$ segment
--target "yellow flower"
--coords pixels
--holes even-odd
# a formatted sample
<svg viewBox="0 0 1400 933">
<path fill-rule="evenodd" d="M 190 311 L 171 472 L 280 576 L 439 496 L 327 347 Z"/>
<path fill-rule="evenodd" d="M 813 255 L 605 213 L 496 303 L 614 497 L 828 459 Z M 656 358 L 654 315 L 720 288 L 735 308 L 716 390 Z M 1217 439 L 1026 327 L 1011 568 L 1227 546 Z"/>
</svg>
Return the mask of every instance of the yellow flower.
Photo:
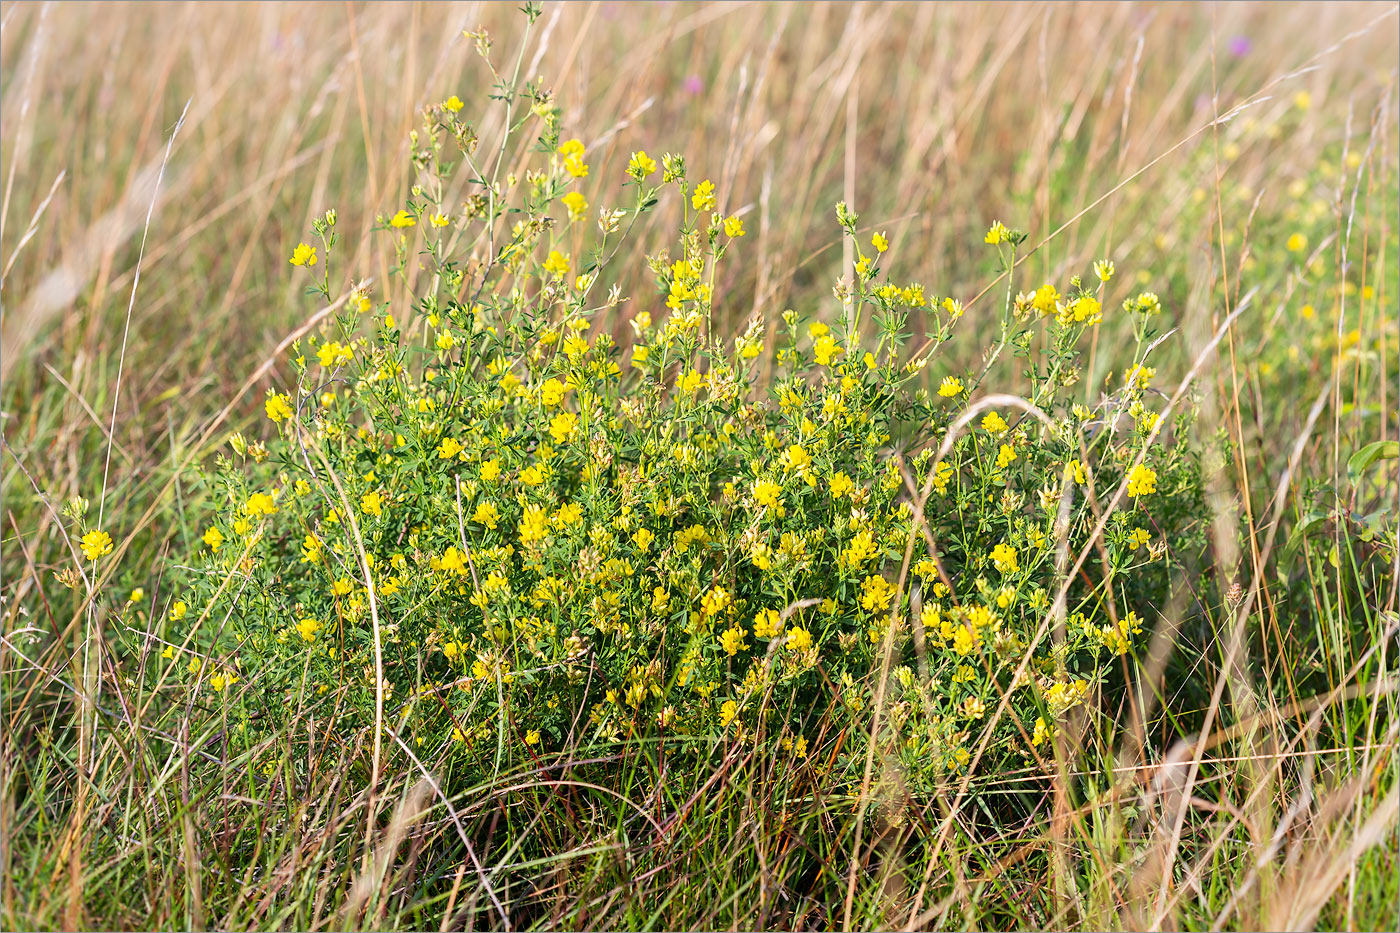
<svg viewBox="0 0 1400 933">
<path fill-rule="evenodd" d="M 265 403 L 265 411 L 269 419 L 278 424 L 294 415 L 290 405 L 288 396 L 284 394 L 270 394 Z"/>
<path fill-rule="evenodd" d="M 760 638 L 773 638 L 781 633 L 781 616 L 775 609 L 761 609 L 754 617 L 754 636 Z"/>
<path fill-rule="evenodd" d="M 1080 704 L 1087 692 L 1088 685 L 1086 680 L 1081 679 L 1070 682 L 1058 682 L 1052 685 L 1046 692 L 1046 700 L 1051 709 L 1053 715 L 1061 715 L 1069 709 Z"/>
<path fill-rule="evenodd" d="M 569 257 L 556 250 L 551 250 L 544 264 L 545 271 L 559 277 L 566 275 L 569 270 Z"/>
<path fill-rule="evenodd" d="M 813 349 L 815 361 L 818 365 L 829 366 L 833 356 L 843 353 L 844 349 L 838 345 L 834 337 L 827 335 L 823 335 L 816 340 Z"/>
<path fill-rule="evenodd" d="M 788 649 L 795 652 L 804 651 L 812 647 L 813 641 L 811 634 L 807 629 L 801 626 L 795 626 L 789 630 L 785 644 Z"/>
<path fill-rule="evenodd" d="M 464 450 L 464 446 L 455 438 L 450 436 L 443 439 L 440 443 L 437 449 L 437 455 L 439 459 L 450 459 L 456 457 Z"/>
<path fill-rule="evenodd" d="M 577 334 L 572 334 L 564 341 L 563 349 L 567 357 L 572 361 L 576 361 L 589 350 L 589 343 L 586 339 Z"/>
<path fill-rule="evenodd" d="M 1162 312 L 1159 296 L 1152 292 L 1143 292 L 1138 295 L 1135 301 L 1125 300 L 1125 308 L 1131 307 L 1131 309 L 1150 316 Z"/>
<path fill-rule="evenodd" d="M 455 340 L 451 332 L 443 331 L 436 338 L 436 346 L 441 350 L 450 350 L 455 344 Z"/>
<path fill-rule="evenodd" d="M 1072 323 L 1090 325 L 1099 323 L 1102 319 L 1100 302 L 1091 295 L 1082 295 L 1068 304 L 1059 309 L 1058 320 L 1064 326 Z"/>
<path fill-rule="evenodd" d="M 1005 444 L 1001 444 L 999 452 L 995 462 L 996 469 L 1002 469 L 1017 459 L 1017 454 L 1012 446 Z"/>
<path fill-rule="evenodd" d="M 454 546 L 449 546 L 438 563 L 440 569 L 449 572 L 455 572 L 461 574 L 467 572 L 468 567 L 463 554 Z"/>
<path fill-rule="evenodd" d="M 321 365 L 326 368 L 332 368 L 337 365 L 349 361 L 353 356 L 352 349 L 337 342 L 324 342 L 317 350 L 318 359 Z"/>
<path fill-rule="evenodd" d="M 643 151 L 632 152 L 627 170 L 628 174 L 639 181 L 656 171 L 657 163 Z"/>
<path fill-rule="evenodd" d="M 886 235 L 882 232 L 878 232 L 872 236 L 872 247 L 879 253 L 883 253 L 888 249 L 889 243 Z"/>
<path fill-rule="evenodd" d="M 1141 527 L 1133 529 L 1129 534 L 1128 539 L 1129 549 L 1135 550 L 1144 545 L 1149 544 L 1152 539 L 1151 533 Z"/>
<path fill-rule="evenodd" d="M 939 388 L 938 393 L 941 397 L 950 398 L 955 397 L 963 391 L 963 384 L 959 378 L 951 376 L 945 376 L 942 381 Z"/>
<path fill-rule="evenodd" d="M 955 652 L 960 656 L 968 654 L 981 643 L 981 636 L 971 625 L 960 625 L 953 633 L 952 640 L 952 646 Z"/>
<path fill-rule="evenodd" d="M 371 515 L 378 517 L 382 514 L 382 498 L 380 493 L 376 492 L 371 492 L 362 496 L 361 503 L 361 510 L 364 514 Z"/>
<path fill-rule="evenodd" d="M 870 612 L 883 611 L 888 607 L 896 588 L 881 576 L 872 574 L 865 577 L 861 584 L 861 592 L 860 603 L 863 608 Z"/>
<path fill-rule="evenodd" d="M 1289 252 L 1300 252 L 1306 249 L 1308 241 L 1306 236 L 1301 233 L 1295 232 L 1287 238 L 1286 247 Z"/>
<path fill-rule="evenodd" d="M 297 632 L 304 641 L 309 642 L 313 642 L 321 626 L 320 622 L 314 619 L 308 618 L 298 621 L 295 627 Z"/>
<path fill-rule="evenodd" d="M 225 539 L 217 527 L 211 526 L 206 531 L 202 537 L 203 542 L 213 550 L 217 551 Z"/>
<path fill-rule="evenodd" d="M 561 403 L 566 393 L 566 385 L 556 378 L 551 378 L 540 385 L 540 401 L 548 407 L 554 407 Z"/>
<path fill-rule="evenodd" d="M 650 530 L 643 528 L 637 531 L 631 538 L 640 551 L 646 554 L 654 540 L 655 536 Z"/>
<path fill-rule="evenodd" d="M 1146 389 L 1156 374 L 1155 368 L 1141 365 L 1136 365 L 1125 373 L 1123 378 L 1125 384 L 1131 388 Z"/>
<path fill-rule="evenodd" d="M 406 210 L 400 210 L 390 219 L 390 224 L 395 228 L 408 228 L 416 225 L 416 219 L 414 215 Z"/>
<path fill-rule="evenodd" d="M 444 110 L 454 113 L 459 112 L 464 106 L 463 102 L 454 94 L 445 101 L 441 105 Z"/>
<path fill-rule="evenodd" d="M 558 150 L 559 154 L 564 156 L 564 167 L 574 178 L 587 177 L 589 170 L 589 166 L 582 161 L 586 150 L 584 145 L 579 139 L 570 139 L 561 144 Z"/>
<path fill-rule="evenodd" d="M 480 477 L 482 481 L 487 482 L 496 480 L 500 474 L 501 468 L 499 459 L 493 458 L 482 463 L 480 470 Z"/>
<path fill-rule="evenodd" d="M 715 209 L 717 202 L 713 182 L 707 179 L 699 183 L 692 195 L 691 201 L 693 209 L 697 211 L 709 211 Z"/>
<path fill-rule="evenodd" d="M 581 192 L 571 191 L 563 196 L 561 200 L 568 211 L 570 220 L 577 221 L 585 219 L 589 202 Z"/>
<path fill-rule="evenodd" d="M 679 391 L 683 394 L 690 394 L 699 390 L 705 384 L 705 378 L 703 374 L 693 369 L 683 375 L 678 384 Z"/>
<path fill-rule="evenodd" d="M 435 227 L 442 228 L 448 226 L 450 222 L 450 219 L 446 214 L 440 213 L 434 213 L 430 218 L 430 223 Z"/>
<path fill-rule="evenodd" d="M 1032 739 L 1032 744 L 1038 747 L 1044 744 L 1052 738 L 1055 732 L 1054 727 L 1046 721 L 1045 717 L 1038 717 L 1034 725 L 1034 731 Z"/>
<path fill-rule="evenodd" d="M 539 744 L 541 740 L 541 732 L 537 729 L 532 729 L 527 731 L 524 740 L 527 746 L 534 746 Z"/>
<path fill-rule="evenodd" d="M 569 440 L 574 434 L 577 426 L 577 416 L 570 412 L 562 412 L 552 419 L 550 425 L 550 433 L 556 444 L 562 444 Z"/>
<path fill-rule="evenodd" d="M 81 542 L 81 549 L 88 560 L 95 561 L 113 550 L 113 541 L 107 532 L 100 530 L 95 530 L 83 535 Z"/>
<path fill-rule="evenodd" d="M 522 543 L 527 544 L 544 539 L 547 535 L 548 517 L 542 507 L 538 505 L 532 504 L 525 507 L 521 520 L 518 525 L 518 532 Z"/>
<path fill-rule="evenodd" d="M 720 634 L 720 642 L 721 646 L 728 656 L 734 656 L 740 651 L 748 647 L 744 640 L 745 630 L 736 623 Z"/>
<path fill-rule="evenodd" d="M 534 464 L 522 470 L 519 476 L 521 482 L 528 486 L 537 486 L 542 484 L 546 477 L 545 471 L 539 464 Z"/>
<path fill-rule="evenodd" d="M 1005 241 L 1009 238 L 1009 232 L 1002 222 L 994 221 L 984 238 L 985 243 L 994 245 L 999 244 Z"/>
<path fill-rule="evenodd" d="M 702 596 L 701 607 L 705 617 L 714 617 L 726 609 L 731 603 L 730 594 L 721 586 L 715 585 Z"/>
<path fill-rule="evenodd" d="M 1132 470 L 1129 475 L 1126 493 L 1135 499 L 1155 493 L 1157 476 L 1156 472 L 1144 464 L 1138 464 Z"/>
<path fill-rule="evenodd" d="M 472 517 L 472 521 L 482 525 L 493 531 L 496 529 L 499 519 L 499 513 L 497 507 L 491 502 L 484 501 L 478 504 Z"/>
<path fill-rule="evenodd" d="M 1055 287 L 1050 284 L 1044 284 L 1036 290 L 1032 299 L 1032 306 L 1043 316 L 1055 312 L 1059 300 L 1059 295 Z"/>
<path fill-rule="evenodd" d="M 1113 262 L 1109 260 L 1102 260 L 1095 263 L 1094 268 L 1095 273 L 1101 282 L 1107 283 L 1112 278 L 1115 273 L 1115 266 Z"/>
<path fill-rule="evenodd" d="M 989 433 L 998 436 L 1005 434 L 1009 427 L 1008 423 L 995 411 L 991 411 L 984 418 L 981 423 L 981 427 Z"/>
<path fill-rule="evenodd" d="M 941 496 L 948 492 L 948 483 L 952 481 L 953 475 L 953 466 L 947 461 L 939 461 L 938 468 L 934 470 L 934 492 Z"/>
<path fill-rule="evenodd" d="M 962 301 L 949 297 L 945 297 L 942 303 L 942 307 L 950 316 L 953 320 L 957 320 L 963 315 L 965 310 Z"/>
<path fill-rule="evenodd" d="M 842 472 L 838 472 L 833 474 L 829 482 L 830 493 L 834 499 L 839 499 L 851 493 L 855 487 L 854 481 L 849 476 Z"/>
<path fill-rule="evenodd" d="M 277 511 L 277 507 L 271 495 L 259 492 L 251 495 L 245 504 L 244 511 L 253 518 L 261 515 L 271 515 Z"/>
<path fill-rule="evenodd" d="M 292 265 L 309 267 L 316 265 L 318 259 L 316 248 L 305 243 L 299 243 L 295 249 L 289 261 Z"/>
<path fill-rule="evenodd" d="M 719 714 L 721 725 L 726 727 L 737 717 L 739 710 L 739 706 L 737 702 L 731 699 L 724 702 L 721 707 Z"/>
<path fill-rule="evenodd" d="M 727 236 L 731 238 L 737 238 L 746 236 L 742 219 L 736 216 L 730 216 L 724 220 L 724 231 Z"/>
<path fill-rule="evenodd" d="M 186 616 L 188 609 L 187 604 L 183 601 L 177 601 L 173 604 L 169 614 L 170 620 L 175 621 L 182 619 Z"/>
<path fill-rule="evenodd" d="M 785 453 L 783 457 L 785 468 L 802 473 L 811 465 L 811 458 L 808 452 L 800 445 L 791 445 Z"/>
<path fill-rule="evenodd" d="M 766 507 L 779 507 L 782 503 L 782 486 L 772 480 L 764 478 L 756 481 L 753 486 L 753 492 L 754 498 L 758 505 Z"/>
<path fill-rule="evenodd" d="M 873 533 L 868 529 L 857 532 L 850 544 L 838 554 L 837 561 L 838 567 L 857 567 L 862 563 L 878 554 L 878 548 L 875 543 Z"/>
<path fill-rule="evenodd" d="M 1017 552 L 1004 542 L 995 546 L 991 553 L 991 558 L 996 568 L 1004 574 L 1014 573 L 1019 569 Z"/>
</svg>

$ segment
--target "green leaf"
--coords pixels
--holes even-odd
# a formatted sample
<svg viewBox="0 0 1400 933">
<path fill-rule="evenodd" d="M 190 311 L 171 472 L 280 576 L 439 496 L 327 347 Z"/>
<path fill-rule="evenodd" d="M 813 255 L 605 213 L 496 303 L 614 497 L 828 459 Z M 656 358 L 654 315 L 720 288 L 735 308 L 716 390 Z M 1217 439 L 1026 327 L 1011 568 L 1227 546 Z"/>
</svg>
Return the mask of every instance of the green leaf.
<svg viewBox="0 0 1400 933">
<path fill-rule="evenodd" d="M 1367 445 L 1354 452 L 1348 460 L 1347 469 L 1349 478 L 1354 484 L 1374 462 L 1379 460 L 1400 458 L 1400 441 L 1378 441 Z"/>
<path fill-rule="evenodd" d="M 1281 566 L 1289 566 L 1307 537 L 1317 528 L 1332 517 L 1330 513 L 1315 511 L 1311 511 L 1295 526 L 1281 553 Z"/>
</svg>

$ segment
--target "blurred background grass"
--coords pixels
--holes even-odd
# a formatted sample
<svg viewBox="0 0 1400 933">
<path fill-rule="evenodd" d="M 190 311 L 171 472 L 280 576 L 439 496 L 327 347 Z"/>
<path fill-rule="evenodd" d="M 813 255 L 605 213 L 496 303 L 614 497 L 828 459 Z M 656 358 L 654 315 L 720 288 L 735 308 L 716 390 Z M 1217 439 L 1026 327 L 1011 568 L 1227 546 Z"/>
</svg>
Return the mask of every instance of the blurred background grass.
<svg viewBox="0 0 1400 933">
<path fill-rule="evenodd" d="M 724 210 L 745 217 L 747 262 L 731 263 L 716 306 L 736 325 L 756 311 L 829 314 L 844 261 L 831 206 L 843 198 L 861 213 L 861 227 L 890 232 L 892 277 L 970 300 L 998 271 L 980 237 L 994 218 L 1051 241 L 1024 264 L 1017 289 L 1063 279 L 1105 256 L 1117 262 L 1116 298 L 1154 288 L 1181 332 L 1156 358 L 1172 385 L 1228 312 L 1249 303 L 1202 379 L 1207 430 L 1223 439 L 1222 509 L 1242 532 L 1213 542 L 1258 577 L 1313 581 L 1291 595 L 1263 588 L 1257 672 L 1281 702 L 1307 698 L 1294 676 L 1342 688 L 1358 677 L 1344 638 L 1391 636 L 1396 575 L 1377 580 L 1364 536 L 1395 499 L 1393 470 L 1346 486 L 1346 456 L 1368 442 L 1396 438 L 1397 7 L 1394 3 L 1076 4 L 548 4 L 524 60 L 563 106 L 565 130 L 590 146 L 589 202 L 614 204 L 630 151 L 683 152 L 693 178 L 714 178 Z M 282 339 L 316 310 L 287 273 L 286 257 L 318 214 L 335 207 L 347 247 L 343 272 L 386 279 L 383 254 L 368 233 L 376 214 L 395 211 L 408 191 L 407 138 L 420 107 L 456 94 L 478 109 L 489 79 L 461 30 L 487 27 L 502 58 L 514 55 L 522 23 L 515 4 L 10 4 L 0 9 L 0 302 L 3 532 L 4 668 L 31 690 L 4 706 L 10 736 L 70 717 L 71 693 L 29 681 L 10 649 L 37 624 L 46 668 L 64 675 L 77 628 L 47 604 L 51 575 L 70 561 L 53 509 L 70 495 L 103 496 L 119 554 L 116 584 L 149 586 L 167 554 L 184 554 L 199 489 L 176 464 L 199 461 L 232 430 L 258 430 L 262 381 L 225 410 Z M 1388 850 L 1351 873 L 1351 898 L 1323 915 L 1345 926 L 1393 902 L 1395 862 Z M 1296 476 L 1280 547 L 1295 527 L 1326 526 L 1321 543 L 1293 543 L 1296 562 L 1275 567 L 1259 545 L 1283 475 Z M 661 305 L 643 262 L 625 272 L 623 316 L 598 325 L 626 335 L 626 315 Z M 1087 366 L 1086 393 L 1103 385 L 1127 331 L 1109 315 Z M 1192 689 L 1207 690 L 1220 658 L 1208 659 L 1216 620 L 1205 610 L 1183 665 L 1204 665 Z M 668 244 L 676 217 L 665 203 L 636 234 L 647 252 Z M 1340 742 L 1354 739 L 1377 706 L 1329 722 Z M 1228 888 L 1200 897 L 1205 923 L 1233 896 Z M 1303 425 L 1319 391 L 1332 395 L 1315 434 Z M 2 762 L 10 775 L 33 746 L 7 741 Z M 1356 824 L 1394 788 L 1382 782 L 1356 808 Z M 993 332 L 1000 308 L 990 299 L 968 312 Z M 0 807 L 13 813 L 17 792 L 8 780 Z M 188 105 L 155 195 L 168 141 Z M 977 334 L 961 349 L 971 357 L 987 342 Z M 1393 677 L 1393 658 L 1367 670 Z"/>
<path fill-rule="evenodd" d="M 546 11 L 540 41 L 527 58 L 564 107 L 566 127 L 598 152 L 588 194 L 595 205 L 615 198 L 626 156 L 633 149 L 683 152 L 695 174 L 716 179 L 726 210 L 744 212 L 759 257 L 727 288 L 729 313 L 824 303 L 841 264 L 830 206 L 844 196 L 871 226 L 891 230 L 898 269 L 941 292 L 967 296 L 985 285 L 991 265 L 979 236 L 994 217 L 1041 237 L 1200 127 L 1263 89 L 1268 97 L 1220 130 L 1229 185 L 1270 209 L 1288 201 L 1287 182 L 1305 176 L 1346 133 L 1364 138 L 1370 113 L 1395 77 L 1394 19 L 1315 61 L 1328 47 L 1394 9 L 1391 4 L 1053 5 L 631 4 L 560 4 Z M 162 395 L 179 386 L 182 410 L 221 398 L 309 309 L 285 273 L 285 254 L 322 210 L 336 207 L 353 244 L 376 212 L 395 208 L 406 193 L 407 136 L 418 108 L 454 93 L 475 101 L 487 78 L 460 31 L 485 24 L 501 49 L 512 49 L 521 24 L 512 4 L 234 4 L 9 4 L 4 15 L 4 203 L 6 392 L 43 392 L 52 365 L 98 409 L 126 305 L 154 170 L 186 101 L 190 112 L 174 151 L 154 218 L 127 350 L 133 376 L 123 414 L 160 412 Z M 1079 222 L 1034 261 L 1046 277 L 1111 254 L 1123 269 L 1169 273 L 1160 260 L 1207 249 L 1209 223 L 1181 224 L 1195 189 L 1213 185 L 1212 134 L 1202 132 Z M 662 211 L 642 238 L 652 248 L 663 243 L 672 219 Z M 637 269 L 633 306 L 654 306 L 644 269 Z M 52 188 L 52 196 L 23 250 L 16 248 Z M 353 267 L 374 272 L 365 253 Z"/>
</svg>

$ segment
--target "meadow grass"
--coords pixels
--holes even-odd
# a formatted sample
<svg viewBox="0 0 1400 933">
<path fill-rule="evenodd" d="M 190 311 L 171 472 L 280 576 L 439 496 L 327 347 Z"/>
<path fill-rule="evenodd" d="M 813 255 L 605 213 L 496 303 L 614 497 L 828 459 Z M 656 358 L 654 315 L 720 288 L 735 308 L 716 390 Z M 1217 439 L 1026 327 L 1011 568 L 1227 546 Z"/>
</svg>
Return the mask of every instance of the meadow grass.
<svg viewBox="0 0 1400 933">
<path fill-rule="evenodd" d="M 747 927 L 1393 929 L 1397 923 L 1397 484 L 1393 444 L 1397 438 L 1397 21 L 1395 5 L 791 5 L 551 3 L 528 34 L 514 5 L 6 5 L 0 13 L 4 468 L 0 906 L 6 928 Z M 621 739 L 609 754 L 510 766 L 484 781 L 418 760 L 368 780 L 361 738 L 305 751 L 315 719 L 291 723 L 281 738 L 306 757 L 273 776 L 236 755 L 228 712 L 208 696 L 148 688 L 131 633 L 169 640 L 170 581 L 194 556 L 217 490 L 202 477 L 230 434 L 266 436 L 265 390 L 292 384 L 291 337 L 317 333 L 319 310 L 285 260 L 316 219 L 336 208 L 340 267 L 407 309 L 428 278 L 413 267 L 400 276 L 374 225 L 410 195 L 409 139 L 420 109 L 456 93 L 480 111 L 483 140 L 501 137 L 502 108 L 477 108 L 490 82 L 462 29 L 488 28 L 498 59 L 554 90 L 565 133 L 589 140 L 588 200 L 611 206 L 632 151 L 680 151 L 747 227 L 743 258 L 722 268 L 713 330 L 737 336 L 754 313 L 834 320 L 831 285 L 857 258 L 830 218 L 837 200 L 860 210 L 859 242 L 888 233 L 888 275 L 963 297 L 967 322 L 927 381 L 982 368 L 1009 284 L 982 235 L 997 217 L 1029 234 L 1012 290 L 1067 280 L 1107 256 L 1120 271 L 1103 323 L 1086 338 L 1079 384 L 1086 404 L 1121 377 L 1135 338 L 1116 302 L 1151 287 L 1175 333 L 1152 352 L 1159 384 L 1199 410 L 1192 436 L 1205 453 L 1204 507 L 1190 522 L 1202 552 L 1173 569 L 1157 616 L 1093 716 L 1041 760 L 919 792 L 878 755 L 857 787 L 791 778 L 760 743 Z M 623 303 L 593 328 L 627 345 L 656 288 L 646 262 L 679 226 L 680 202 L 664 199 L 630 231 L 636 259 L 615 266 Z M 114 541 L 95 582 L 75 580 L 80 544 L 61 510 L 79 496 Z M 994 362 L 999 390 L 1030 394 L 1032 383 L 1011 356 Z M 505 152 L 508 171 L 528 158 L 525 146 Z"/>
</svg>

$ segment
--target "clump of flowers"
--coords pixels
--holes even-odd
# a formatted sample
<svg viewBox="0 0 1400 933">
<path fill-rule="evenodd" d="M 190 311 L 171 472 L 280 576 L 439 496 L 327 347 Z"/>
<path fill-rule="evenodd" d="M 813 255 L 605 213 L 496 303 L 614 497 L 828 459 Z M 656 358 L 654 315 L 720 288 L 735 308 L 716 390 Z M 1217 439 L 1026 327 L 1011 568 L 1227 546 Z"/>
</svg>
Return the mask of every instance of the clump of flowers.
<svg viewBox="0 0 1400 933">
<path fill-rule="evenodd" d="M 208 669 L 177 653 L 165 663 L 260 715 L 240 720 L 239 738 L 250 746 L 311 706 L 333 711 L 337 734 L 363 736 L 379 723 L 407 747 L 457 761 L 462 779 L 564 749 L 653 735 L 768 744 L 799 766 L 822 760 L 836 779 L 858 777 L 863 755 L 835 736 L 868 734 L 884 658 L 893 655 L 881 730 L 915 781 L 931 784 L 968 768 L 980 730 L 992 729 L 985 762 L 1030 759 L 1074 710 L 1089 702 L 1117 656 L 1134 652 L 1157 580 L 1197 496 L 1196 465 L 1138 376 L 1091 408 L 1079 403 L 1079 339 L 1107 315 L 1109 274 L 1008 295 L 990 357 L 1017 355 L 1033 387 L 1025 408 L 979 406 L 986 372 L 940 371 L 941 350 L 965 324 L 963 300 L 884 274 L 889 239 L 862 240 L 847 204 L 835 216 L 856 252 L 827 320 L 755 317 L 737 338 L 711 327 L 725 295 L 716 271 L 743 258 L 744 218 L 719 214 L 714 182 L 694 181 L 682 157 L 635 152 L 618 178 L 592 171 L 587 143 L 564 135 L 559 111 L 543 87 L 526 85 L 518 104 L 536 141 L 531 166 L 507 178 L 494 169 L 506 142 L 482 143 L 456 97 L 426 109 L 410 144 L 416 179 L 407 202 L 381 223 L 404 284 L 416 265 L 416 298 L 394 303 L 341 277 L 333 211 L 290 251 L 291 263 L 338 312 L 293 352 L 289 377 L 266 396 L 267 443 L 237 442 L 211 477 L 223 494 L 179 597 L 191 617 L 228 617 Z M 634 261 L 626 231 L 664 197 L 681 208 L 675 245 L 648 257 L 657 293 L 626 298 L 609 281 L 610 264 Z M 1106 513 L 1100 548 L 1068 584 L 1056 561 L 1077 557 Z M 1022 235 L 997 223 L 985 238 L 1010 271 Z M 95 560 L 111 543 L 95 531 L 82 544 Z M 630 322 L 630 346 L 612 338 L 619 315 Z M 472 177 L 462 201 L 448 199 L 458 177 Z M 1132 363 L 1141 372 L 1149 326 Z"/>
</svg>

